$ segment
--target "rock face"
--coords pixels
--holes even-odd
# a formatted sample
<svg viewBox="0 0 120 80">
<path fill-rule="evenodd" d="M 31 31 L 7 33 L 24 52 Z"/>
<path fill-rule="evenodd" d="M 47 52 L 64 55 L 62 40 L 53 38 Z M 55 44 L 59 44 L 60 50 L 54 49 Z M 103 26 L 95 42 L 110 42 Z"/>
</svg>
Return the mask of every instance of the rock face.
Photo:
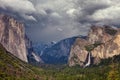
<svg viewBox="0 0 120 80">
<path fill-rule="evenodd" d="M 29 63 L 35 65 L 33 64 L 37 64 L 44 63 L 40 57 L 40 56 L 33 52 L 31 52 L 28 56 L 28 61 Z"/>
<path fill-rule="evenodd" d="M 103 59 L 115 56 L 115 55 L 119 55 L 120 53 L 120 33 L 119 33 L 116 35 L 115 36 L 112 40 L 108 41 L 105 43 L 104 43 L 101 45 L 97 47 L 93 50 L 91 51 L 92 55 L 96 60 L 99 59 Z M 94 61 L 95 64 L 99 62 Z"/>
<path fill-rule="evenodd" d="M 59 42 L 45 49 L 41 55 L 41 59 L 42 59 L 44 63 L 51 64 L 64 64 L 68 62 L 68 58 L 70 54 L 71 44 L 72 46 L 74 42 L 76 38 L 77 37 L 73 37 L 71 38 L 67 38 L 69 39 L 62 40 Z"/>
<path fill-rule="evenodd" d="M 99 26 L 92 26 L 88 34 L 88 39 L 90 40 L 88 40 L 90 44 L 94 44 L 95 42 L 99 42 L 104 43 L 112 39 L 115 33 L 116 33 L 116 29 L 112 28 L 108 26 L 101 27 Z"/>
<path fill-rule="evenodd" d="M 80 66 L 84 65 L 84 63 L 86 59 L 88 52 L 86 51 L 84 46 L 88 43 L 87 42 L 86 40 L 81 38 L 77 38 L 73 46 L 72 46 L 69 58 L 68 62 L 69 60 L 69 66 L 80 65 Z"/>
<path fill-rule="evenodd" d="M 13 54 L 13 55 L 26 62 L 28 62 L 27 57 L 27 53 L 26 44 L 25 37 L 24 26 L 23 24 L 18 22 L 14 19 L 9 16 L 8 16 L 1 14 L 0 15 L 0 43 L 4 46 L 6 50 Z"/>
<path fill-rule="evenodd" d="M 34 65 L 35 64 L 43 63 L 43 62 L 40 57 L 36 52 L 35 54 L 34 48 L 31 41 L 30 42 L 29 37 L 28 39 L 26 35 L 26 42 L 27 50 L 29 54 L 27 56 L 29 64 L 30 63 Z"/>
<path fill-rule="evenodd" d="M 90 54 L 91 52 L 91 62 L 92 60 L 91 64 L 98 64 L 102 58 L 103 59 L 104 59 L 115 56 L 115 55 L 119 55 L 120 53 L 120 30 L 119 28 L 115 29 L 117 28 L 113 28 L 108 26 L 101 26 L 103 27 L 98 26 L 94 26 L 90 28 L 92 29 L 89 31 L 88 38 L 83 40 L 83 39 L 80 38 L 76 39 L 76 40 L 73 46 L 72 46 L 69 58 L 69 66 L 74 66 L 76 65 L 85 66 L 88 56 L 87 58 L 89 52 Z"/>
</svg>

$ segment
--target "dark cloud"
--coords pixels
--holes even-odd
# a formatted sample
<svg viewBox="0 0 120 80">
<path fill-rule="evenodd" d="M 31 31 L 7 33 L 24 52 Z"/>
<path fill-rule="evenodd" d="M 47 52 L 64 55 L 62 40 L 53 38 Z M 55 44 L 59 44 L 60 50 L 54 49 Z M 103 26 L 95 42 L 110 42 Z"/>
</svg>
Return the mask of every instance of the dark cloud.
<svg viewBox="0 0 120 80">
<path fill-rule="evenodd" d="M 120 12 L 120 7 L 119 0 L 91 0 L 93 1 L 87 0 L 78 0 L 76 4 L 80 4 L 78 5 L 76 5 L 76 7 L 78 11 L 78 13 L 76 13 L 76 20 L 77 20 L 81 23 L 85 22 L 86 23 L 97 24 L 95 23 L 100 24 L 115 25 L 117 24 L 118 26 L 119 22 L 118 22 L 120 18 L 119 14 Z"/>
<path fill-rule="evenodd" d="M 88 31 L 91 24 L 101 24 L 113 25 L 115 26 L 120 24 L 119 22 L 120 18 L 120 7 L 119 0 L 0 0 L 0 7 L 4 13 L 6 11 L 12 14 L 17 14 L 17 16 L 21 17 L 24 22 L 26 25 L 26 30 L 27 34 L 31 39 L 32 40 L 36 40 L 48 42 L 51 41 L 58 41 L 65 38 L 74 36 L 79 35 L 86 35 Z"/>
<path fill-rule="evenodd" d="M 7 11 L 8 10 L 13 11 L 11 12 L 17 13 L 22 17 L 27 20 L 35 20 L 35 18 L 31 15 L 30 14 L 34 13 L 36 11 L 33 4 L 28 0 L 0 0 L 0 7 L 3 9 Z M 29 15 L 28 16 L 28 14 L 29 14 Z"/>
</svg>

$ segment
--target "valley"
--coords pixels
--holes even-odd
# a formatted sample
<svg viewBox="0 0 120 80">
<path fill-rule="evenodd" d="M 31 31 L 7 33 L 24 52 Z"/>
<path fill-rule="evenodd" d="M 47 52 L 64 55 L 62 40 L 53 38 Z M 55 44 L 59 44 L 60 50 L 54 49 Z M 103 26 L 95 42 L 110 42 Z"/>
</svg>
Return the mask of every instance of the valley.
<svg viewBox="0 0 120 80">
<path fill-rule="evenodd" d="M 120 80 L 120 44 L 120 28 L 115 28 L 108 26 L 104 25 L 102 26 L 96 26 L 98 25 L 91 26 L 90 30 L 87 36 L 77 36 L 69 38 L 64 39 L 56 43 L 54 42 L 50 42 L 52 43 L 48 45 L 46 44 L 41 44 L 41 43 L 33 45 L 33 43 L 27 36 L 24 29 L 25 25 L 24 25 L 18 21 L 8 15 L 2 14 L 0 16 L 0 80 Z"/>
<path fill-rule="evenodd" d="M 95 80 L 120 80 L 120 56 L 115 56 L 113 59 L 111 58 L 104 60 L 98 65 L 97 66 L 95 65 L 84 68 L 83 68 L 79 66 L 70 67 L 66 65 L 62 65 L 58 67 L 51 65 L 51 66 L 49 65 L 43 68 L 44 67 L 36 67 L 26 63 L 17 58 L 10 54 L 1 46 L 0 47 L 0 55 L 1 53 L 0 60 L 0 80 Z"/>
</svg>

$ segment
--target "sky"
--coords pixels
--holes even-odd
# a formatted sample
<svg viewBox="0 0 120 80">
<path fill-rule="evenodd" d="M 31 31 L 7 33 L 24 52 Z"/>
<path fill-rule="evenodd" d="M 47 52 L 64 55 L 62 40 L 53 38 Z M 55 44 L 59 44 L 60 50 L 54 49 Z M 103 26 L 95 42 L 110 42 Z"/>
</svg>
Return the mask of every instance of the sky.
<svg viewBox="0 0 120 80">
<path fill-rule="evenodd" d="M 13 15 L 17 15 L 14 17 L 18 18 L 18 17 L 22 20 L 25 25 L 26 33 L 31 40 L 34 41 L 48 42 L 55 41 L 59 41 L 63 39 L 75 36 L 82 35 L 87 35 L 91 25 L 104 25 L 119 26 L 120 24 L 120 4 L 119 0 L 0 0 L 0 10 L 1 12 L 5 12 L 8 14 Z"/>
</svg>

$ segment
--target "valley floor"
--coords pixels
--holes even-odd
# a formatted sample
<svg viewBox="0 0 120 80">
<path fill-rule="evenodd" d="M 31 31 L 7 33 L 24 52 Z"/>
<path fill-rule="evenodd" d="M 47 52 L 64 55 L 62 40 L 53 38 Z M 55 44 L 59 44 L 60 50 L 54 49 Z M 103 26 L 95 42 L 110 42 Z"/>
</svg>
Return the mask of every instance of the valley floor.
<svg viewBox="0 0 120 80">
<path fill-rule="evenodd" d="M 0 47 L 0 80 L 120 80 L 120 56 L 116 56 L 111 59 L 103 60 L 102 61 L 99 65 L 95 66 L 91 66 L 87 68 L 80 68 L 80 66 L 73 67 L 69 67 L 65 66 L 61 67 L 47 66 L 46 68 L 36 67 L 23 62 L 7 52 L 1 45 Z"/>
</svg>

